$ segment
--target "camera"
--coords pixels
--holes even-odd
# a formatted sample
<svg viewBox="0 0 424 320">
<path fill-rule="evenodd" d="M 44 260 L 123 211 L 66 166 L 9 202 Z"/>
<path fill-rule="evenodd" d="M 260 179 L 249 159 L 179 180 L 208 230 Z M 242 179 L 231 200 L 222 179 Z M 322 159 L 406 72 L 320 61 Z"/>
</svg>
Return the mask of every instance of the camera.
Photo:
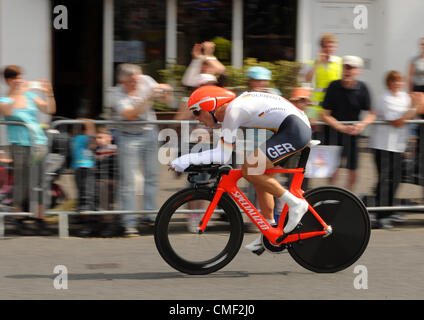
<svg viewBox="0 0 424 320">
<path fill-rule="evenodd" d="M 31 89 L 41 89 L 41 83 L 37 81 L 29 81 L 28 87 Z"/>
</svg>

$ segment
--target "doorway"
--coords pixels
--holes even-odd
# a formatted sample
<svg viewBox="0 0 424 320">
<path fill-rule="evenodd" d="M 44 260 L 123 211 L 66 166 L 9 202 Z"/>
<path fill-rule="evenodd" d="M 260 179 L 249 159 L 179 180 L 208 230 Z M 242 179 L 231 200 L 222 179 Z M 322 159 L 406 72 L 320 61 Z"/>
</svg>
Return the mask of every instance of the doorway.
<svg viewBox="0 0 424 320">
<path fill-rule="evenodd" d="M 80 117 L 96 118 L 102 111 L 102 99 L 103 21 L 103 0 L 92 0 L 88 1 L 80 0 L 52 0 L 52 6 L 61 5 L 67 7 L 68 19 L 68 29 L 53 29 L 53 81 L 57 106 L 56 115 L 73 119 Z"/>
</svg>

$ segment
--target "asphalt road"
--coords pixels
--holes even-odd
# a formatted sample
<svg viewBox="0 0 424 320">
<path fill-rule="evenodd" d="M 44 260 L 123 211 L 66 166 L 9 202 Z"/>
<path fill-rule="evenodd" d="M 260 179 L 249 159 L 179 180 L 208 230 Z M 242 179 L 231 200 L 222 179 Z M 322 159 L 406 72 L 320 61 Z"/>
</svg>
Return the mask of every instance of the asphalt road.
<svg viewBox="0 0 424 320">
<path fill-rule="evenodd" d="M 131 299 L 161 299 L 205 300 L 214 299 L 241 299 L 245 300 L 282 299 L 424 299 L 424 228 L 419 225 L 388 230 L 373 230 L 368 248 L 359 261 L 349 268 L 341 272 L 333 274 L 316 274 L 302 268 L 288 254 L 274 255 L 266 253 L 258 257 L 242 248 L 234 260 L 222 270 L 208 276 L 191 276 L 182 274 L 174 270 L 163 261 L 156 250 L 152 234 L 133 238 L 97 239 L 42 237 L 11 237 L 0 240 L 0 299 Z M 257 234 L 247 233 L 244 240 L 244 244 L 254 239 Z M 67 287 L 64 281 L 64 268 L 56 266 L 65 266 L 67 271 Z"/>
</svg>

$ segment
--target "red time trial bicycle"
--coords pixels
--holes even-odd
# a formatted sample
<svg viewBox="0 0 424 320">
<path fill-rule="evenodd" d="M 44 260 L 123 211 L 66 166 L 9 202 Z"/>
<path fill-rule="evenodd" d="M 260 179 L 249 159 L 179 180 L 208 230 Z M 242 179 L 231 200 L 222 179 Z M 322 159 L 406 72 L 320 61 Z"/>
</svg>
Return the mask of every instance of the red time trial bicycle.
<svg viewBox="0 0 424 320">
<path fill-rule="evenodd" d="M 242 175 L 241 170 L 233 169 L 227 165 L 190 166 L 187 170 L 189 182 L 194 182 L 194 177 L 202 173 L 211 175 L 207 181 L 195 182 L 194 187 L 182 190 L 173 195 L 163 204 L 156 218 L 154 235 L 156 247 L 165 261 L 175 269 L 188 274 L 209 274 L 226 266 L 237 255 L 243 240 L 244 224 L 239 208 L 241 208 L 259 229 L 262 234 L 263 245 L 268 252 L 279 253 L 287 249 L 292 258 L 303 267 L 314 272 L 325 273 L 338 272 L 350 266 L 361 257 L 367 246 L 371 231 L 369 217 L 365 206 L 357 196 L 347 190 L 333 186 L 320 187 L 305 192 L 301 189 L 306 165 L 311 147 L 306 147 L 301 153 L 297 169 L 270 169 L 266 173 L 286 173 L 293 174 L 290 192 L 298 197 L 306 199 L 309 204 L 309 211 L 305 214 L 297 228 L 287 235 L 282 233 L 287 218 L 288 206 L 286 205 L 280 217 L 278 225 L 270 225 L 236 185 Z M 186 217 L 193 207 L 201 208 L 197 233 L 190 233 L 185 227 Z"/>
</svg>

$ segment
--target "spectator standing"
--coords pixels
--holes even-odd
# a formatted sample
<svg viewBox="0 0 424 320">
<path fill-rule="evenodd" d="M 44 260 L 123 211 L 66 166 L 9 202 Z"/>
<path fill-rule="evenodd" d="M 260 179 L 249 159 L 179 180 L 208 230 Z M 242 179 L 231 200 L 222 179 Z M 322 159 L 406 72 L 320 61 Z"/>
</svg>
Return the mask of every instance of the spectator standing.
<svg viewBox="0 0 424 320">
<path fill-rule="evenodd" d="M 118 176 L 117 146 L 113 142 L 113 137 L 110 131 L 105 126 L 98 126 L 96 129 L 96 192 L 96 208 L 102 210 L 113 210 L 115 197 L 116 183 Z M 104 215 L 101 220 L 105 225 L 100 234 L 101 236 L 108 237 L 117 235 L 119 230 L 119 222 L 114 215 Z"/>
<path fill-rule="evenodd" d="M 222 76 L 225 74 L 226 68 L 214 55 L 215 44 L 212 42 L 204 42 L 201 44 L 195 44 L 192 49 L 192 59 L 183 76 L 181 81 L 183 85 L 193 90 L 205 85 L 219 85 L 217 76 Z M 194 119 L 192 112 L 187 107 L 188 97 L 184 97 L 181 102 L 174 120 L 190 120 Z"/>
<path fill-rule="evenodd" d="M 375 190 L 375 198 L 377 206 L 395 206 L 395 195 L 401 181 L 402 167 L 402 156 L 406 149 L 409 136 L 409 127 L 404 121 L 415 118 L 416 114 L 416 106 L 418 102 L 417 95 L 413 94 L 409 95 L 404 89 L 405 83 L 403 76 L 398 71 L 390 71 L 386 77 L 386 81 L 387 91 L 383 94 L 375 108 L 377 120 L 387 121 L 389 125 L 376 125 L 372 127 L 372 131 L 370 135 L 369 147 L 374 149 L 374 158 L 378 173 L 378 178 Z M 388 228 L 392 227 L 390 219 L 390 212 L 377 212 L 376 218 L 379 227 L 384 228 Z"/>
<path fill-rule="evenodd" d="M 306 73 L 305 78 L 306 82 L 311 82 L 313 87 L 313 91 L 311 96 L 312 104 L 307 110 L 308 117 L 314 121 L 320 119 L 323 109 L 322 104 L 326 94 L 327 89 L 331 82 L 341 79 L 343 70 L 342 65 L 342 59 L 335 55 L 337 48 L 337 38 L 332 34 L 322 34 L 320 41 L 320 50 L 316 59 L 314 60 L 312 68 Z"/>
<path fill-rule="evenodd" d="M 140 161 L 143 168 L 144 178 L 144 190 L 143 205 L 145 210 L 157 210 L 155 198 L 157 193 L 158 177 L 158 130 L 155 124 L 139 125 L 131 125 L 130 122 L 139 120 L 152 121 L 157 120 L 153 108 L 153 99 L 157 98 L 168 105 L 173 99 L 172 88 L 167 84 L 158 84 L 151 76 L 143 75 L 140 66 L 129 64 L 120 64 L 117 73 L 119 87 L 114 96 L 113 115 L 113 120 L 122 120 L 127 123 L 119 127 L 118 138 L 117 142 L 119 153 L 120 195 L 121 209 L 128 211 L 137 210 L 136 200 L 135 173 L 140 169 Z M 126 235 L 129 236 L 138 234 L 137 226 L 138 222 L 136 215 L 128 214 L 122 217 Z M 146 221 L 153 223 L 155 216 L 151 214 L 144 217 Z"/>
<path fill-rule="evenodd" d="M 352 56 L 345 56 L 343 59 L 343 76 L 341 80 L 333 81 L 328 88 L 323 104 L 323 119 L 331 128 L 328 139 L 328 145 L 334 144 L 343 146 L 342 157 L 346 159 L 345 167 L 350 171 L 346 188 L 353 191 L 357 179 L 358 157 L 358 136 L 362 133 L 365 128 L 375 120 L 376 116 L 374 112 L 371 108 L 371 100 L 368 88 L 365 83 L 357 79 L 361 72 L 364 63 L 360 57 Z M 357 121 L 357 123 L 350 125 L 342 124 L 341 121 Z M 330 181 L 333 184 L 338 175 L 339 170 L 336 171 Z M 359 122 L 359 118 L 361 111 L 367 112 L 363 119 Z"/>
<path fill-rule="evenodd" d="M 98 186 L 96 194 L 96 203 L 101 210 L 112 210 L 114 201 L 115 180 L 118 176 L 117 165 L 117 146 L 113 142 L 113 136 L 107 128 L 103 126 L 98 126 L 96 129 L 96 135 L 95 139 L 96 143 L 95 155 L 96 159 L 96 181 Z"/>
<path fill-rule="evenodd" d="M 71 139 L 71 147 L 72 157 L 71 168 L 74 169 L 74 175 L 78 193 L 77 206 L 77 212 L 82 213 L 86 211 L 95 211 L 95 158 L 94 153 L 96 145 L 95 144 L 95 126 L 92 120 L 88 119 L 76 119 L 79 120 L 84 120 L 84 127 L 83 132 L 79 133 Z M 84 217 L 82 221 L 84 225 L 80 233 L 83 236 L 89 236 L 93 234 L 96 228 L 96 220 L 92 217 Z M 78 124 L 77 127 L 82 126 Z"/>
<path fill-rule="evenodd" d="M 183 85 L 194 89 L 200 86 L 210 84 L 215 84 L 219 82 L 217 77 L 223 76 L 226 70 L 225 66 L 214 56 L 215 44 L 212 42 L 202 42 L 204 43 L 194 45 L 192 49 L 192 60 L 181 80 Z"/>
<path fill-rule="evenodd" d="M 413 58 L 410 63 L 409 74 L 409 92 L 420 92 L 422 95 L 424 92 L 424 36 L 420 40 L 420 51 L 419 55 Z M 413 134 L 416 138 L 412 140 L 415 141 L 414 151 L 415 153 L 415 163 L 414 170 L 413 174 L 414 178 L 413 180 L 422 186 L 424 183 L 424 172 L 423 168 L 424 156 L 424 125 L 413 125 Z M 424 119 L 424 111 L 422 107 L 417 110 L 419 118 Z"/>
<path fill-rule="evenodd" d="M 424 92 L 424 37 L 420 39 L 420 54 L 412 59 L 410 63 L 409 74 L 409 92 Z"/>
<path fill-rule="evenodd" d="M 23 73 L 21 67 L 14 65 L 9 65 L 4 70 L 3 74 L 5 81 L 9 88 L 7 95 L 0 98 L 0 114 L 4 116 L 5 120 L 23 122 L 31 128 L 31 133 L 26 127 L 17 125 L 8 125 L 7 130 L 13 164 L 14 179 L 13 200 L 15 210 L 19 212 L 29 210 L 30 186 L 31 179 L 33 183 L 32 187 L 37 186 L 40 190 L 44 190 L 43 181 L 43 166 L 44 158 L 47 152 L 47 138 L 43 130 L 38 122 L 38 116 L 40 111 L 50 115 L 56 113 L 56 104 L 51 84 L 46 80 L 40 80 L 36 82 L 31 82 L 23 80 Z M 42 192 L 39 191 L 34 193 L 37 197 L 37 223 L 43 228 L 44 210 Z M 44 99 L 34 92 L 35 87 L 44 95 Z M 29 170 L 32 164 L 33 170 Z"/>
</svg>

